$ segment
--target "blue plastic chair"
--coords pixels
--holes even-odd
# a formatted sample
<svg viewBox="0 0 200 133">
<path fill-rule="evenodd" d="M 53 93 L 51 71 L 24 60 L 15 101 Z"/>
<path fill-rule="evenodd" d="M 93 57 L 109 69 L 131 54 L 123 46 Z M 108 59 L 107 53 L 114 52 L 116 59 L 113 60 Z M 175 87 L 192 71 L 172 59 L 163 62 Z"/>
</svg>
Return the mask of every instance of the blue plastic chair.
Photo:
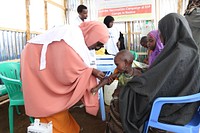
<svg viewBox="0 0 200 133">
<path fill-rule="evenodd" d="M 183 126 L 179 125 L 175 125 L 162 123 L 158 121 L 159 116 L 161 109 L 164 104 L 179 103 L 190 103 L 200 101 L 200 93 L 196 93 L 198 94 L 189 95 L 189 96 L 171 97 L 163 97 L 157 98 L 154 102 L 152 107 L 150 116 L 149 121 L 148 121 L 144 131 L 145 132 L 147 133 L 148 132 L 148 128 L 151 127 L 157 128 L 168 131 L 179 133 L 199 133 L 200 125 L 200 109 L 199 107 L 196 113 L 193 117 L 191 121 L 187 124 Z"/>
<path fill-rule="evenodd" d="M 100 108 L 102 119 L 102 121 L 105 121 L 106 119 L 106 114 L 105 109 L 104 98 L 102 86 L 99 90 L 99 96 Z M 110 75 L 112 73 L 109 71 L 108 70 L 105 76 L 106 76 L 106 77 Z"/>
<path fill-rule="evenodd" d="M 116 67 L 115 63 L 114 62 L 114 56 L 110 55 L 103 55 L 101 56 L 96 56 L 97 69 L 98 69 L 104 72 L 108 72 L 109 71 L 113 72 Z"/>
<path fill-rule="evenodd" d="M 101 72 L 106 72 L 106 76 L 108 76 L 112 73 L 110 72 L 113 72 L 116 67 L 116 65 L 114 63 L 114 56 L 110 55 L 106 55 L 102 56 L 98 56 L 96 57 L 97 65 L 97 69 L 103 71 Z M 99 95 L 100 109 L 101 113 L 102 121 L 105 121 L 106 119 L 106 115 L 105 108 L 104 99 L 103 90 L 101 87 L 99 90 Z"/>
</svg>

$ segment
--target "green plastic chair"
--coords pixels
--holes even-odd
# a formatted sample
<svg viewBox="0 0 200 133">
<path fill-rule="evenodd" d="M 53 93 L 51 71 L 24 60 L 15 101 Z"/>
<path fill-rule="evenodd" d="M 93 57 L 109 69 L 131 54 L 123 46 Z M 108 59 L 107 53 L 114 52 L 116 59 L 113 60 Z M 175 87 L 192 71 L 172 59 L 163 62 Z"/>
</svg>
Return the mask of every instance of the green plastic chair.
<svg viewBox="0 0 200 133">
<path fill-rule="evenodd" d="M 23 94 L 21 89 L 22 85 L 20 78 L 20 63 L 14 62 L 1 62 L 0 65 L 0 77 L 4 84 L 7 90 L 9 99 L 10 100 L 9 107 L 9 123 L 10 133 L 12 133 L 14 132 L 13 112 L 13 107 L 16 106 L 17 112 L 19 114 L 20 114 L 19 110 L 17 106 L 20 105 L 24 105 L 24 101 Z M 30 120 L 31 122 L 31 117 Z"/>
<path fill-rule="evenodd" d="M 6 95 L 7 93 L 7 91 L 5 85 L 0 85 L 0 96 Z"/>
<path fill-rule="evenodd" d="M 20 80 L 8 78 L 4 76 L 3 77 L 0 73 L 0 77 L 5 85 L 7 90 L 10 102 L 9 105 L 9 123 L 10 133 L 13 133 L 14 132 L 13 125 L 14 121 L 13 123 L 13 107 L 16 106 L 20 105 L 24 105 L 24 101 L 23 96 L 21 89 L 21 84 Z M 17 107 L 17 113 L 20 114 L 20 113 Z"/>
<path fill-rule="evenodd" d="M 138 59 L 138 55 L 137 52 L 136 52 L 132 50 L 130 50 L 131 54 L 134 56 L 134 60 L 137 60 Z"/>
</svg>

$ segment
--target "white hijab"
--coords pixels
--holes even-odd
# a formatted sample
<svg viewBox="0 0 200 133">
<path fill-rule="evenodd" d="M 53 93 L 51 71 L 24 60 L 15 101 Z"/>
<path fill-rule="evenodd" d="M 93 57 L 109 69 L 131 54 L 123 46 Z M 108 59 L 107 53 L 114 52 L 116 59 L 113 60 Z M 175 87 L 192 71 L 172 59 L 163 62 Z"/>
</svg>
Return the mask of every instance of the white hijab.
<svg viewBox="0 0 200 133">
<path fill-rule="evenodd" d="M 54 27 L 43 34 L 39 35 L 32 39 L 28 41 L 30 43 L 43 45 L 41 53 L 40 62 L 40 70 L 42 70 L 46 68 L 46 54 L 48 45 L 52 43 L 54 41 L 59 41 L 62 39 L 71 47 L 75 50 L 78 55 L 80 56 L 87 66 L 91 67 L 91 63 L 92 61 L 94 66 L 94 62 L 90 55 L 90 52 L 87 46 L 86 46 L 84 38 L 81 30 L 78 26 L 68 25 L 64 25 L 62 26 Z"/>
</svg>

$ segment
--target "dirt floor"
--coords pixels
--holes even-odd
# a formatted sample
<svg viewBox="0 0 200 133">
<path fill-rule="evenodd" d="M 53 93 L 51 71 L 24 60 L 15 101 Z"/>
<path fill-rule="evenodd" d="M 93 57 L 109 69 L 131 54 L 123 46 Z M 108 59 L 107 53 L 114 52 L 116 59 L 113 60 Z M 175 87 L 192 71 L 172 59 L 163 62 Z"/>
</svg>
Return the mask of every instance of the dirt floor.
<svg viewBox="0 0 200 133">
<path fill-rule="evenodd" d="M 101 120 L 101 118 L 100 111 L 97 116 L 92 116 L 86 113 L 84 108 L 73 108 L 71 109 L 70 110 L 71 114 L 72 114 L 83 130 L 79 133 L 104 133 L 106 122 Z M 20 106 L 19 108 L 22 114 L 18 115 L 15 109 L 14 112 L 14 133 L 25 133 L 27 132 L 27 128 L 30 124 L 29 121 L 29 117 L 25 115 L 24 106 Z M 8 110 L 9 102 L 2 105 L 0 105 L 0 133 L 9 133 L 8 113 Z M 110 107 L 106 106 L 106 110 L 108 113 L 109 108 Z M 79 105 L 80 105 L 80 103 L 76 104 Z"/>
</svg>

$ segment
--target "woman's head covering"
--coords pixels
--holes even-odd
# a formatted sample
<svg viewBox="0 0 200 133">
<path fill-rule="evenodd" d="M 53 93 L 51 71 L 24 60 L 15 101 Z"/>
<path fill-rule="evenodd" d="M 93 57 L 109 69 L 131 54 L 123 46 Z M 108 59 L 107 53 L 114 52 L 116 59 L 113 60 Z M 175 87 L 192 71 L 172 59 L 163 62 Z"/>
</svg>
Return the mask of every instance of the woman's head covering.
<svg viewBox="0 0 200 133">
<path fill-rule="evenodd" d="M 193 47 L 196 47 L 196 45 L 193 39 L 192 33 L 188 23 L 186 19 L 180 15 L 179 15 L 175 13 L 172 13 L 167 15 L 164 18 L 159 21 L 158 27 L 160 32 L 164 39 L 164 44 L 166 48 L 167 46 L 167 50 L 169 50 L 169 48 L 173 48 L 176 47 L 172 45 L 177 45 L 181 43 L 181 45 L 190 45 L 191 48 L 191 43 Z"/>
<path fill-rule="evenodd" d="M 162 18 L 159 22 L 159 29 L 161 34 L 165 41 L 164 48 L 149 69 L 140 76 L 136 76 L 130 81 L 126 84 L 125 88 L 121 89 L 119 100 L 119 106 L 122 123 L 125 132 L 139 132 L 139 128 L 147 121 L 152 107 L 152 103 L 159 97 L 172 97 L 183 96 L 193 94 L 200 92 L 200 79 L 199 77 L 200 73 L 199 58 L 198 49 L 194 40 L 190 29 L 187 21 L 184 17 L 180 15 L 175 13 L 171 13 Z M 159 116 L 159 121 L 166 123 L 168 123 L 184 125 L 190 121 L 197 109 L 200 103 L 193 103 L 191 104 L 170 104 L 164 105 L 161 112 Z"/>
<path fill-rule="evenodd" d="M 104 19 L 104 24 L 108 27 L 106 28 L 111 28 L 109 25 L 110 22 L 114 21 L 114 18 L 111 16 L 106 16 Z"/>
<path fill-rule="evenodd" d="M 88 22 L 84 22 L 80 24 L 80 27 L 82 31 L 87 47 L 89 47 L 98 42 L 100 42 L 104 44 L 108 41 L 109 37 L 108 29 L 106 27 L 103 23 L 95 21 L 90 21 Z"/>
<path fill-rule="evenodd" d="M 160 53 L 164 47 L 160 39 L 158 30 L 153 30 L 149 32 L 148 35 L 149 35 L 155 39 L 156 41 L 156 46 L 154 50 L 153 49 L 153 53 L 152 51 L 149 57 L 149 67 L 151 65 L 156 58 Z"/>
</svg>

